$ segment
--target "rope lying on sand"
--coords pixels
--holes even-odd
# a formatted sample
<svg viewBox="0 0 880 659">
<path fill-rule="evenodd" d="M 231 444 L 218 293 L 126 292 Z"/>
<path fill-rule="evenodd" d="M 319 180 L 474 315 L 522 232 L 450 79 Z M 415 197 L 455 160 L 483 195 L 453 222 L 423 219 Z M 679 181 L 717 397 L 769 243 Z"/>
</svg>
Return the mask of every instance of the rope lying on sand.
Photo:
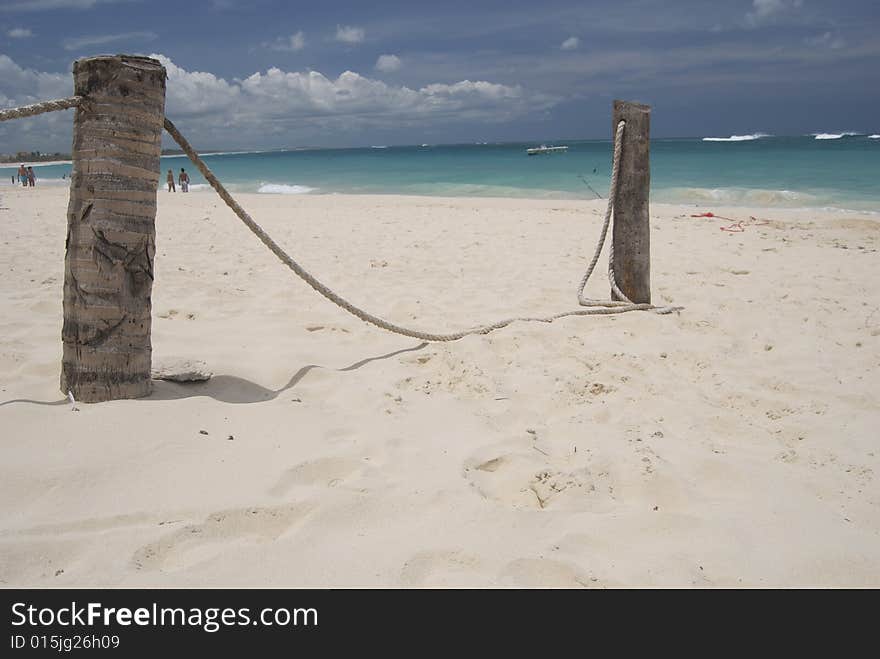
<svg viewBox="0 0 880 659">
<path fill-rule="evenodd" d="M 227 205 L 252 232 L 289 268 L 319 294 L 363 321 L 385 330 L 424 341 L 443 342 L 455 341 L 469 335 L 486 334 L 518 321 L 549 323 L 564 317 L 614 314 L 632 311 L 650 311 L 660 314 L 669 314 L 682 308 L 673 306 L 659 307 L 645 303 L 633 303 L 620 290 L 615 282 L 613 270 L 613 244 L 609 254 L 608 276 L 612 291 L 621 299 L 617 301 L 592 299 L 584 297 L 584 289 L 600 257 L 611 221 L 614 199 L 616 192 L 625 122 L 619 122 L 615 136 L 611 185 L 601 234 L 592 259 L 580 283 L 577 293 L 579 303 L 584 308 L 543 317 L 514 317 L 452 333 L 433 333 L 407 328 L 373 315 L 349 302 L 309 273 L 274 241 L 233 198 L 171 121 L 165 117 L 164 127 Z M 75 96 L 70 98 L 48 101 L 24 107 L 0 110 L 0 121 L 36 115 L 76 107 L 84 101 L 83 97 Z"/>
<path fill-rule="evenodd" d="M 79 96 L 68 97 L 70 98 L 45 101 L 40 103 L 8 109 L 0 109 L 0 122 L 8 120 L 33 116 L 49 112 L 64 110 L 76 107 L 83 101 L 83 97 Z"/>
<path fill-rule="evenodd" d="M 309 273 L 277 244 L 250 216 L 229 193 L 170 120 L 166 118 L 164 124 L 166 130 L 182 149 L 224 201 L 242 221 L 278 258 L 318 293 L 358 318 L 377 327 L 402 335 L 426 341 L 439 342 L 454 341 L 469 335 L 486 334 L 517 321 L 530 322 L 551 322 L 562 317 L 585 315 L 605 315 L 640 310 L 648 310 L 661 314 L 668 314 L 682 307 L 659 307 L 649 304 L 636 304 L 628 300 L 620 291 L 614 280 L 613 269 L 613 248 L 609 260 L 609 279 L 613 290 L 620 297 L 621 301 L 587 299 L 583 295 L 583 290 L 599 258 L 610 222 L 617 182 L 622 139 L 625 121 L 618 124 L 615 142 L 611 189 L 601 236 L 592 260 L 578 290 L 578 299 L 581 305 L 588 308 L 575 310 L 544 317 L 515 317 L 456 332 L 443 334 L 426 332 L 403 327 L 366 312 L 340 296 Z"/>
</svg>

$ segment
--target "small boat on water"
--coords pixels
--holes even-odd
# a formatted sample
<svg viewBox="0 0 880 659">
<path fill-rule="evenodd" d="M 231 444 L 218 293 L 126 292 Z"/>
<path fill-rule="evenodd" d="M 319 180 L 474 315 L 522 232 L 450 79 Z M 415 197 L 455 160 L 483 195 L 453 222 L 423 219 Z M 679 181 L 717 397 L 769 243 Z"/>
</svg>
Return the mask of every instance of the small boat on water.
<svg viewBox="0 0 880 659">
<path fill-rule="evenodd" d="M 531 148 L 527 149 L 527 155 L 531 156 L 534 155 L 542 155 L 556 153 L 562 153 L 568 151 L 568 146 L 550 146 L 542 145 L 539 147 Z"/>
</svg>

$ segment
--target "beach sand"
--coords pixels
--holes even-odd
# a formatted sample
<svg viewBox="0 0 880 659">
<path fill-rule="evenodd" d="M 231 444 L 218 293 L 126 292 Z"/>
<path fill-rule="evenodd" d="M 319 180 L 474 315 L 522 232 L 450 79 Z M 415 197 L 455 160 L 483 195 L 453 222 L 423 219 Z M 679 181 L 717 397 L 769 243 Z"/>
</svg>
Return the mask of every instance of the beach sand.
<svg viewBox="0 0 880 659">
<path fill-rule="evenodd" d="M 67 189 L 0 187 L 0 586 L 265 586 L 880 586 L 880 296 L 880 217 L 855 213 L 652 205 L 652 285 L 655 302 L 685 306 L 676 316 L 636 313 L 514 325 L 486 336 L 430 345 L 371 328 L 319 297 L 277 261 L 212 193 L 159 194 L 153 311 L 153 363 L 182 358 L 203 360 L 216 375 L 201 385 L 157 382 L 151 398 L 72 407 L 58 389 Z M 240 195 L 243 206 L 303 265 L 353 302 L 397 322 L 431 330 L 458 329 L 514 315 L 541 315 L 577 308 L 575 291 L 601 227 L 602 202 L 393 197 Z M 768 218 L 735 234 L 720 230 L 730 222 L 688 217 L 706 210 L 739 219 Z M 607 297 L 604 259 L 587 293 Z"/>
</svg>

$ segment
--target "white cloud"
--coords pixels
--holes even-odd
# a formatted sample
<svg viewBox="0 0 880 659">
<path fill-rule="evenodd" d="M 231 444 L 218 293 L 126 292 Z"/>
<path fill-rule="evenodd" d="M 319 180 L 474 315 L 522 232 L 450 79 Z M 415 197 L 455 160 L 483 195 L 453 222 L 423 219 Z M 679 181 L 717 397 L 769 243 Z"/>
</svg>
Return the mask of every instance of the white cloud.
<svg viewBox="0 0 880 659">
<path fill-rule="evenodd" d="M 23 68 L 6 55 L 0 54 L 0 107 L 15 107 L 34 103 L 45 100 L 69 96 L 73 91 L 73 81 L 70 73 L 45 73 Z M 13 152 L 19 150 L 68 151 L 71 140 L 72 111 L 47 113 L 38 117 L 23 119 L 0 123 L 0 144 L 3 144 L 3 151 Z"/>
<path fill-rule="evenodd" d="M 305 40 L 303 31 L 298 31 L 298 32 L 290 36 L 289 41 L 291 49 L 296 51 L 301 50 L 305 47 Z"/>
<path fill-rule="evenodd" d="M 379 56 L 375 64 L 375 68 L 379 71 L 388 73 L 389 72 L 393 72 L 399 70 L 401 66 L 401 61 L 399 57 L 393 54 L 384 54 Z"/>
<path fill-rule="evenodd" d="M 7 36 L 11 38 L 28 38 L 33 36 L 32 30 L 25 28 L 14 28 L 7 31 Z"/>
<path fill-rule="evenodd" d="M 263 46 L 275 51 L 299 51 L 305 48 L 306 44 L 304 32 L 300 31 L 287 37 L 282 37 L 277 39 L 273 42 L 264 42 Z"/>
<path fill-rule="evenodd" d="M 164 56 L 153 55 L 165 65 L 168 75 L 166 106 L 167 115 L 202 144 L 210 147 L 284 145 L 305 141 L 313 143 L 345 132 L 354 133 L 369 129 L 392 129 L 404 126 L 447 124 L 465 121 L 501 121 L 547 109 L 559 101 L 556 97 L 529 92 L 521 87 L 466 80 L 451 84 L 431 84 L 417 89 L 393 85 L 347 70 L 334 79 L 315 71 L 285 71 L 274 67 L 241 80 L 228 81 L 206 72 L 186 71 Z"/>
<path fill-rule="evenodd" d="M 569 51 L 574 50 L 578 48 L 580 43 L 579 38 L 573 36 L 563 41 L 560 47 L 562 50 Z"/>
<path fill-rule="evenodd" d="M 73 88 L 73 81 L 70 74 L 58 74 L 39 72 L 29 69 L 22 68 L 6 55 L 0 54 L 0 105 L 7 107 L 71 95 Z"/>
<path fill-rule="evenodd" d="M 218 77 L 211 73 L 195 71 L 189 72 L 179 67 L 163 55 L 154 54 L 150 56 L 159 60 L 166 69 L 167 76 L 166 93 L 166 113 L 171 117 L 189 117 L 209 115 L 225 116 L 231 113 L 238 103 L 241 95 L 240 86 Z"/>
<path fill-rule="evenodd" d="M 365 38 L 365 31 L 362 27 L 338 25 L 336 33 L 336 40 L 345 43 L 354 44 L 363 42 Z"/>
<path fill-rule="evenodd" d="M 749 24 L 754 25 L 770 21 L 782 15 L 802 8 L 803 4 L 803 0 L 753 0 L 753 10 L 746 15 L 746 19 Z"/>
<path fill-rule="evenodd" d="M 846 47 L 846 41 L 840 37 L 835 35 L 831 32 L 826 32 L 814 37 L 805 39 L 805 43 L 811 46 L 827 48 L 833 50 L 838 50 Z"/>
<path fill-rule="evenodd" d="M 465 80 L 451 84 L 437 83 L 417 88 L 391 84 L 347 70 L 334 79 L 315 71 L 285 71 L 274 67 L 241 80 L 221 78 L 210 72 L 185 70 L 163 55 L 153 54 L 167 69 L 166 113 L 199 148 L 285 146 L 300 143 L 344 143 L 346 133 L 359 141 L 367 130 L 394 130 L 404 127 L 435 127 L 470 122 L 501 122 L 548 109 L 561 100 L 557 97 L 529 91 L 520 86 Z M 71 95 L 72 79 L 69 73 L 45 73 L 22 68 L 6 55 L 0 55 L 0 107 L 10 107 Z M 71 137 L 70 113 L 61 112 L 0 124 L 0 141 L 11 149 L 68 150 Z"/>
<path fill-rule="evenodd" d="M 159 37 L 155 33 L 147 31 L 141 31 L 104 35 L 86 36 L 82 37 L 65 39 L 63 43 L 65 50 L 72 51 L 77 50 L 91 46 L 98 46 L 123 41 L 134 41 L 138 42 L 155 40 Z"/>
</svg>

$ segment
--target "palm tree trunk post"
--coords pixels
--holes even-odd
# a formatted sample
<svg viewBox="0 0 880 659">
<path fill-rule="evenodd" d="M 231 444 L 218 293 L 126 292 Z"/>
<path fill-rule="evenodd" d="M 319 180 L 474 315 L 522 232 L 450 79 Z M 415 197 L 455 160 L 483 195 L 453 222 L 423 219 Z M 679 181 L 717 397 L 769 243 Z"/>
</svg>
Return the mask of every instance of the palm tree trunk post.
<svg viewBox="0 0 880 659">
<path fill-rule="evenodd" d="M 74 63 L 75 93 L 86 99 L 75 111 L 72 154 L 73 162 L 68 212 L 63 309 L 61 391 L 73 393 L 77 401 L 92 402 L 145 396 L 151 392 L 151 299 L 155 245 L 155 214 L 164 113 L 166 73 L 159 61 L 144 57 L 117 55 L 81 59 Z"/>
<path fill-rule="evenodd" d="M 620 290 L 634 303 L 651 303 L 650 274 L 650 223 L 649 207 L 650 185 L 650 106 L 615 99 L 613 106 L 613 136 L 616 132 L 617 126 L 621 120 L 626 122 L 619 168 L 617 191 L 614 201 L 614 213 L 613 238 L 615 280 Z M 612 299 L 618 300 L 618 296 L 612 290 Z"/>
</svg>

